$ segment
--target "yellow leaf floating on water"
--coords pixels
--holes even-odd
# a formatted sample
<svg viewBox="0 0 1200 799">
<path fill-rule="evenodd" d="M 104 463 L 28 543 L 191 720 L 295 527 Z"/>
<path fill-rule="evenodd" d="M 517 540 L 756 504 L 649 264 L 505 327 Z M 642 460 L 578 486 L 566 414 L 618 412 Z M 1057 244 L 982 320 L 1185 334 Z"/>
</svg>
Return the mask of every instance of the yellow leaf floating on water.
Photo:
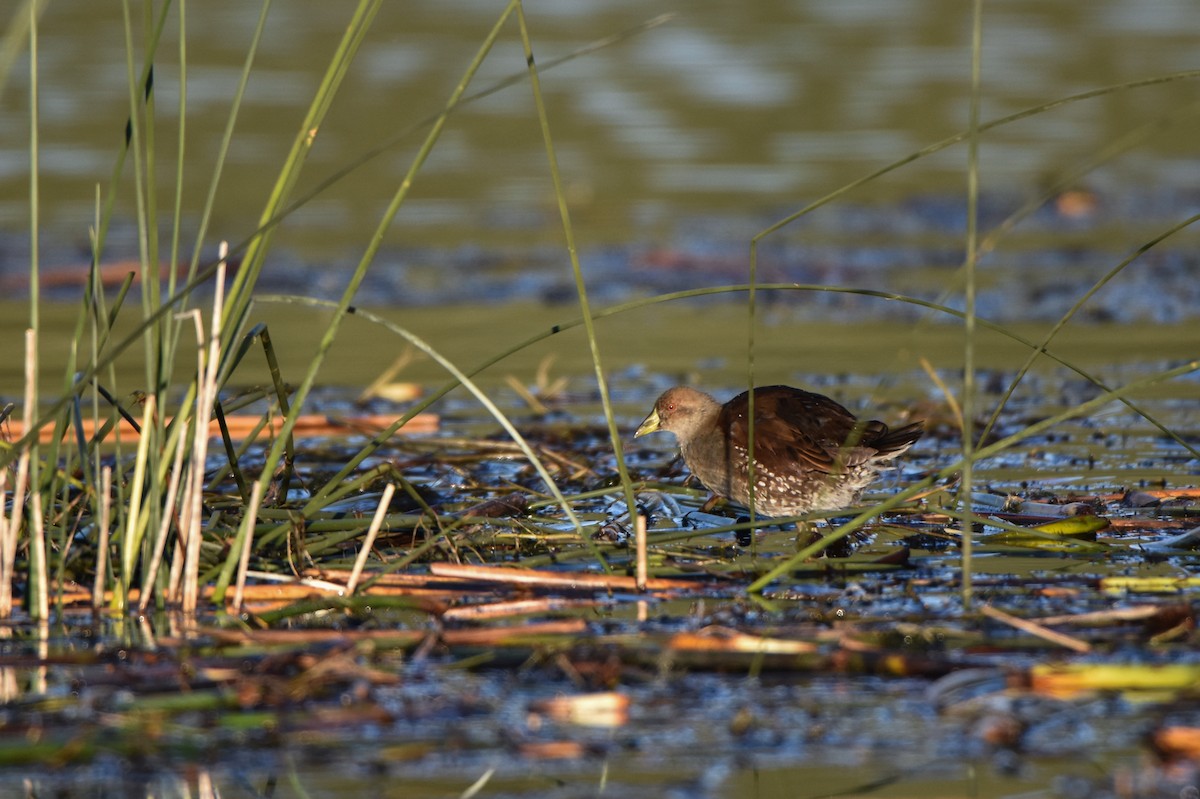
<svg viewBox="0 0 1200 799">
<path fill-rule="evenodd" d="M 1030 688 L 1039 692 L 1059 696 L 1098 691 L 1156 691 L 1176 692 L 1200 687 L 1200 664 L 1145 665 L 1141 664 L 1037 664 L 1029 670 Z"/>
<path fill-rule="evenodd" d="M 1068 517 L 1039 525 L 1031 528 L 1040 532 L 1061 536 L 1094 538 L 1095 533 L 1109 526 L 1109 521 L 1102 517 L 1088 514 Z"/>
<path fill-rule="evenodd" d="M 1110 525 L 1108 520 L 1094 515 L 1080 515 L 1057 520 L 1028 528 L 1026 533 L 1009 530 L 988 537 L 987 542 L 992 543 L 1055 551 L 1069 551 L 1078 550 L 1088 542 L 1095 540 L 1096 532 Z"/>
<path fill-rule="evenodd" d="M 1100 588 L 1104 593 L 1122 595 L 1128 593 L 1178 593 L 1188 589 L 1200 588 L 1200 577 L 1187 577 L 1155 576 L 1153 577 L 1112 577 L 1102 578 L 1100 582 Z"/>
</svg>

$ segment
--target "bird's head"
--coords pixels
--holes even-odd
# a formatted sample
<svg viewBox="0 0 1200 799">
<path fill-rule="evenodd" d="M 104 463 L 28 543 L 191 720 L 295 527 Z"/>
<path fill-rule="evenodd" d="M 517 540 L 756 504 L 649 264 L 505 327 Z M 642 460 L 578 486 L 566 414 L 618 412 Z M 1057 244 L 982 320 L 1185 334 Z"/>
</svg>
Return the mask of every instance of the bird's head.
<svg viewBox="0 0 1200 799">
<path fill-rule="evenodd" d="M 692 388 L 679 386 L 668 390 L 659 397 L 650 413 L 635 431 L 635 438 L 661 430 L 672 432 L 682 439 L 690 438 L 721 409 L 719 405 L 711 396 Z"/>
</svg>

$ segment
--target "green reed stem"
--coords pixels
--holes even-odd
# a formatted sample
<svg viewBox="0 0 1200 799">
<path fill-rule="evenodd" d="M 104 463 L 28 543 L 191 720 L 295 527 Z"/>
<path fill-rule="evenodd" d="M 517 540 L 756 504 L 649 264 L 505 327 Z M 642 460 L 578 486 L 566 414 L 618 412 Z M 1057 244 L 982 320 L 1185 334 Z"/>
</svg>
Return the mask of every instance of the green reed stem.
<svg viewBox="0 0 1200 799">
<path fill-rule="evenodd" d="M 973 484 L 974 418 L 976 402 L 976 271 L 978 259 L 979 136 L 979 124 L 981 93 L 982 0 L 974 0 L 972 8 L 971 78 L 967 143 L 967 218 L 965 270 L 964 365 L 962 396 L 960 400 L 962 411 L 962 468 L 959 493 L 960 502 L 969 515 L 963 522 L 961 552 L 961 593 L 964 609 L 969 610 L 972 596 L 972 561 L 974 525 L 970 515 Z"/>
<path fill-rule="evenodd" d="M 1025 362 L 1011 381 L 983 429 L 979 439 L 985 439 L 999 419 L 1000 415 L 1018 386 L 1041 353 L 1090 298 L 1134 261 L 1166 239 L 1200 221 L 1200 214 L 1195 214 L 1144 243 L 1091 286 L 1055 324 L 1029 354 Z M 1200 459 L 1200 451 L 1180 435 L 1146 415 L 1147 420 L 1167 436 L 1171 438 L 1194 456 Z"/>
<path fill-rule="evenodd" d="M 28 20 L 30 79 L 29 140 L 30 174 L 28 193 L 30 214 L 30 326 L 26 333 L 26 402 L 25 419 L 29 422 L 36 413 L 39 400 L 37 360 L 40 297 L 38 291 L 40 258 L 39 243 L 40 213 L 40 123 L 37 7 L 31 5 L 28 9 Z M 47 620 L 49 612 L 48 591 L 48 556 L 45 535 L 43 496 L 39 471 L 41 462 L 35 445 L 29 462 L 28 485 L 30 489 L 28 530 L 29 542 L 28 580 L 30 603 L 30 615 L 37 620 Z M 14 492 L 13 505 L 26 502 L 25 496 Z"/>
<path fill-rule="evenodd" d="M 427 135 L 381 218 L 377 228 L 345 288 L 305 376 L 295 393 L 293 411 L 286 416 L 278 437 L 266 456 L 260 482 L 269 481 L 275 467 L 282 456 L 299 414 L 316 379 L 317 374 L 334 340 L 353 299 L 388 230 L 406 199 L 416 176 L 431 152 L 440 135 L 451 110 L 457 105 L 471 79 L 477 71 L 498 37 L 500 29 L 514 8 L 510 3 L 484 41 L 451 95 L 442 114 Z M 238 299 L 243 301 L 237 316 L 239 320 L 245 317 L 249 309 L 250 298 L 247 292 Z M 291 181 L 284 181 L 271 204 L 280 203 Z M 331 68 L 331 73 L 344 72 L 345 66 L 340 60 L 334 60 L 340 67 L 336 70 Z M 363 25 L 368 24 L 377 7 L 361 21 Z M 244 265 L 238 280 L 247 272 Z M 355 38 L 360 42 L 365 29 Z M 356 44 L 347 55 L 357 48 Z M 232 322 L 234 317 L 226 316 Z"/>
<path fill-rule="evenodd" d="M 900 505 L 932 485 L 960 471 L 964 465 L 964 459 L 960 459 L 861 513 L 787 559 L 746 588 L 747 592 L 759 592 L 773 581 L 795 568 L 804 561 L 852 533 L 868 521 Z M 1154 384 L 1200 370 L 1200 360 L 1192 360 L 1182 365 L 1129 383 L 1121 387 L 1106 391 L 1099 396 L 1035 423 L 989 445 L 976 448 L 970 457 L 977 462 L 1006 450 L 1023 440 L 1043 432 L 1063 422 L 1092 412 L 1115 400 Z M 964 513 L 964 517 L 970 516 L 975 519 L 972 514 Z"/>
<path fill-rule="evenodd" d="M 340 86 L 383 0 L 360 0 L 301 124 L 262 214 L 256 232 L 247 240 L 243 262 L 231 285 L 222 320 L 221 341 L 232 341 L 244 323 L 251 300 L 250 291 L 257 281 L 265 262 L 265 258 L 278 223 L 281 211 L 299 179 L 300 174 Z M 221 369 L 222 382 L 229 369 L 225 363 Z M 211 274 L 206 268 L 198 276 Z M 231 252 L 236 253 L 240 248 L 233 248 Z M 189 281 L 188 290 L 195 281 Z"/>
<path fill-rule="evenodd" d="M 980 124 L 977 129 L 978 134 L 1062 107 L 1120 91 L 1134 90 L 1171 82 L 1200 78 L 1200 70 L 1190 70 L 1102 87 L 1068 96 L 1027 108 L 1021 111 Z M 782 228 L 840 197 L 895 170 L 968 139 L 968 131 L 962 131 L 892 162 L 821 197 L 766 229 L 761 235 L 766 235 Z"/>
<path fill-rule="evenodd" d="M 611 445 L 632 523 L 637 512 L 636 499 L 628 469 L 624 458 L 621 437 L 613 410 L 584 278 L 575 241 L 574 233 L 539 78 L 522 3 L 517 0 L 516 9 L 524 52 L 528 66 L 531 86 L 548 160 L 579 303 L 599 393 L 609 433 Z M 564 509 L 570 506 L 564 501 Z"/>
<path fill-rule="evenodd" d="M 506 416 L 470 377 L 426 342 L 409 331 L 374 314 L 360 309 L 355 309 L 355 314 L 392 332 L 423 352 L 449 372 L 455 379 L 455 386 L 461 385 L 471 392 L 517 445 L 552 493 L 568 519 L 585 545 L 590 548 L 600 565 L 607 571 L 609 567 L 556 483 L 530 445 Z M 374 439 L 372 444 L 377 447 L 417 412 L 411 411 Z M 331 302 L 307 298 L 290 298 L 290 302 L 318 307 L 337 307 Z M 319 494 L 312 498 L 302 511 L 306 514 L 324 503 L 324 496 Z M 328 482 L 326 488 L 336 485 L 337 476 Z M 350 472 L 344 466 L 339 475 Z"/>
<path fill-rule="evenodd" d="M 47 0 L 24 0 L 20 6 L 15 9 L 0 38 L 0 95 L 2 95 L 12 68 L 18 59 L 30 36 L 31 26 L 35 24 L 45 7 Z"/>
<path fill-rule="evenodd" d="M 979 125 L 982 132 L 1060 107 L 1118 91 L 1131 90 L 1200 77 L 1200 70 L 1191 70 L 1095 89 L 1049 102 Z M 855 188 L 914 161 L 937 152 L 963 140 L 966 135 L 960 133 L 924 148 L 832 192 L 767 228 L 759 236 L 768 235 Z M 80 383 L 85 384 L 101 369 L 106 368 L 140 336 L 145 326 L 171 312 L 187 293 L 215 273 L 218 263 L 214 260 L 204 267 L 182 290 L 180 294 L 165 299 L 161 307 L 126 338 L 114 344 L 110 351 L 88 365 L 81 375 Z M 355 164 L 323 181 L 315 191 L 275 214 L 268 216 L 250 236 L 229 249 L 231 254 L 247 252 L 252 245 L 261 246 L 261 238 L 291 213 L 314 198 L 318 193 L 357 169 L 362 164 Z M 41 428 L 52 419 L 58 409 L 55 405 L 47 415 L 31 421 L 31 427 L 11 448 L 0 452 L 0 468 L 11 464 L 17 457 L 16 451 L 28 446 Z M 599 41 L 548 65 L 543 65 L 543 70 L 661 23 L 661 17 L 630 30 Z M 126 149 L 122 149 L 114 173 L 105 207 L 104 221 L 110 217 L 114 194 Z M 516 76 L 500 82 L 484 92 L 494 92 L 524 77 Z M 103 226 L 95 252 L 101 252 L 103 240 Z M 510 353 L 499 354 L 494 360 L 500 361 Z M 481 93 L 462 100 L 477 99 L 485 95 Z M 717 293 L 727 291 L 727 287 L 719 287 Z M 650 298 L 644 302 L 656 302 L 659 298 Z M 63 397 L 58 402 L 67 402 L 69 398 Z"/>
<path fill-rule="evenodd" d="M 747 475 L 749 491 L 749 517 L 752 524 L 756 522 L 755 498 L 757 478 L 756 474 L 757 466 L 755 454 L 756 442 L 755 419 L 755 336 L 758 260 L 758 243 L 766 233 L 760 232 L 751 239 L 750 246 L 747 294 L 747 395 L 748 399 L 747 420 Z M 757 558 L 757 541 L 752 538 L 751 543 L 752 554 Z"/>
<path fill-rule="evenodd" d="M 271 0 L 263 0 L 257 22 L 249 44 L 237 85 L 232 96 L 229 113 L 212 168 L 212 176 L 200 218 L 188 272 L 188 288 L 194 285 L 201 260 L 201 250 L 208 230 L 236 124 L 256 57 L 257 51 L 262 39 L 271 5 Z M 265 231 L 255 231 L 255 236 Z M 181 27 L 183 11 L 181 4 Z M 172 283 L 172 296 L 175 287 Z M 234 248 L 235 253 L 241 248 Z"/>
<path fill-rule="evenodd" d="M 379 433 L 316 492 L 302 511 L 307 515 L 319 508 L 336 488 L 364 461 L 388 441 L 389 437 L 413 418 L 460 385 L 458 381 L 450 381 L 426 396 L 387 428 Z M 914 305 L 961 319 L 964 312 L 919 298 L 875 290 L 807 284 L 784 283 L 780 284 L 758 284 L 759 291 L 815 291 L 853 294 Z M 715 295 L 748 291 L 750 286 L 744 284 L 692 289 L 632 300 L 594 312 L 593 319 L 598 320 L 649 307 L 657 304 Z M 486 359 L 465 373 L 472 378 L 509 357 L 548 338 L 584 324 L 583 318 L 575 318 L 534 334 Z M 1041 348 L 1039 352 L 1103 390 L 1110 390 L 1100 379 L 1047 349 Z M 1039 349 L 1035 343 L 993 322 L 977 317 L 979 326 L 1032 349 Z M 278 295 L 260 295 L 255 301 L 264 302 L 293 303 L 297 298 Z M 1123 397 L 1119 400 L 1143 418 L 1152 419 L 1147 413 Z M 360 310 L 358 314 L 370 319 L 376 319 Z M 377 323 L 387 327 L 386 321 L 379 319 Z"/>
<path fill-rule="evenodd" d="M 184 176 L 187 124 L 187 49 L 186 0 L 178 0 L 178 31 L 179 35 L 178 56 L 178 109 L 177 116 L 178 132 L 177 136 L 171 237 L 167 262 L 168 266 L 167 295 L 175 294 L 177 279 L 177 267 L 181 243 L 184 190 Z M 174 364 L 174 337 L 165 342 L 164 360 L 166 364 Z"/>
</svg>

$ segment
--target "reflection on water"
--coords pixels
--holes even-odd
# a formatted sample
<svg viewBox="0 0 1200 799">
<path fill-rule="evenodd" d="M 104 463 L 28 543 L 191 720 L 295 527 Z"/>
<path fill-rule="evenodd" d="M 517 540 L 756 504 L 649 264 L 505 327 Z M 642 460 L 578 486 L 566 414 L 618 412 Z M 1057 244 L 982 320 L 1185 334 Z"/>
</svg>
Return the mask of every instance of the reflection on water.
<svg viewBox="0 0 1200 799">
<path fill-rule="evenodd" d="M 770 2 L 753 7 L 716 2 L 676 4 L 655 2 L 527 4 L 540 63 L 667 11 L 677 12 L 667 24 L 544 74 L 557 149 L 584 242 L 677 238 L 680 221 L 697 212 L 749 219 L 751 231 L 833 188 L 964 127 L 967 103 L 969 6 L 950 0 Z M 985 119 L 1082 90 L 1195 67 L 1195 6 L 1188 0 L 1098 0 L 1084 4 L 1044 4 L 1027 1 L 986 8 L 984 57 Z M 456 113 L 391 236 L 408 244 L 535 242 L 558 234 L 544 150 L 527 85 L 518 85 Z M 85 0 L 49 3 L 40 24 L 40 132 L 43 221 L 54 237 L 85 245 L 98 184 L 106 189 L 128 113 L 123 17 L 119 6 Z M 310 186 L 440 107 L 500 11 L 500 3 L 428 1 L 384 5 L 313 151 L 303 185 Z M 214 216 L 214 235 L 239 240 L 250 231 L 351 10 L 322 0 L 274 4 L 240 116 Z M 1073 105 L 988 134 L 982 153 L 985 188 L 1028 193 L 1049 175 L 1096 153 L 1123 133 L 1195 99 L 1195 82 L 1179 82 Z M 216 0 L 188 8 L 188 121 L 184 206 L 193 223 L 201 208 L 239 73 L 259 11 L 257 4 Z M 360 251 L 412 158 L 415 136 L 339 184 L 283 228 L 283 242 L 296 250 L 340 254 Z M 1191 115 L 1187 115 L 1088 178 L 1095 189 L 1190 186 L 1198 176 Z M 0 230 L 17 233 L 27 227 L 28 65 L 19 61 L 0 96 Z M 169 209 L 178 89 L 178 21 L 169 18 L 156 67 L 160 206 Z M 962 190 L 964 153 L 957 148 L 873 184 L 866 197 Z M 476 88 L 525 68 L 517 28 L 511 23 L 475 82 Z M 117 203 L 118 216 L 129 220 L 136 207 L 128 190 Z"/>
</svg>

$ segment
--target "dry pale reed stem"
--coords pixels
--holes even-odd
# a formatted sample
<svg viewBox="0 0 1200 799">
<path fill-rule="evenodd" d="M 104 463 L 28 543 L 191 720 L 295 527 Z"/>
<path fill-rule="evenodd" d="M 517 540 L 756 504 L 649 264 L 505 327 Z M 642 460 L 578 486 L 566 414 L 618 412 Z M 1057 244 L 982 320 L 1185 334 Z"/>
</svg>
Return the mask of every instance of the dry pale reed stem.
<svg viewBox="0 0 1200 799">
<path fill-rule="evenodd" d="M 30 579 L 34 581 L 36 586 L 31 615 L 44 622 L 48 617 L 48 570 L 41 502 L 35 488 L 31 486 L 29 500 L 31 508 L 29 533 L 30 549 Z M 37 331 L 29 328 L 26 332 L 25 373 L 25 425 L 31 425 L 35 422 L 37 395 Z M 17 492 L 14 496 L 14 505 L 22 494 Z"/>
<path fill-rule="evenodd" d="M 210 773 L 206 769 L 202 769 L 197 776 L 197 793 L 198 799 L 220 799 L 220 795 L 215 787 Z"/>
<path fill-rule="evenodd" d="M 33 670 L 28 683 L 28 690 L 31 695 L 41 695 L 46 693 L 48 689 L 49 635 L 49 623 L 45 618 L 37 622 L 37 657 L 39 665 Z"/>
<path fill-rule="evenodd" d="M 100 503 L 97 536 L 97 549 L 93 591 L 93 610 L 98 612 L 103 608 L 105 591 L 105 576 L 108 566 L 112 499 L 111 495 L 112 483 L 112 466 L 103 466 L 101 473 L 99 505 Z"/>
<path fill-rule="evenodd" d="M 38 572 L 36 587 L 32 601 L 33 609 L 32 616 L 42 622 L 49 619 L 49 575 L 42 506 L 35 493 L 31 496 L 30 523 L 31 569 L 36 568 Z"/>
<path fill-rule="evenodd" d="M 636 569 L 635 573 L 637 590 L 644 592 L 646 589 L 648 573 L 646 517 L 639 514 L 635 516 L 635 535 Z"/>
<path fill-rule="evenodd" d="M 346 588 L 347 595 L 353 595 L 360 577 L 378 533 L 381 528 L 395 490 L 395 484 L 387 483 L 362 547 L 357 557 Z"/>
<path fill-rule="evenodd" d="M 253 536 L 257 517 L 257 513 L 261 499 L 263 483 L 260 479 L 253 484 L 249 503 L 246 509 L 242 523 L 243 546 L 240 554 L 233 605 L 235 612 L 240 613 L 242 609 L 249 560 L 252 549 Z"/>
<path fill-rule="evenodd" d="M 154 586 L 161 563 L 171 525 L 176 519 L 176 502 L 178 498 L 180 479 L 183 470 L 182 465 L 189 429 L 188 419 L 180 420 L 175 454 L 168 482 L 168 487 L 164 509 L 142 591 L 139 598 L 138 607 L 139 612 L 145 612 L 154 591 Z"/>
<path fill-rule="evenodd" d="M 15 561 L 20 535 L 26 498 L 25 494 L 28 478 L 30 459 L 29 449 L 21 452 L 18 462 L 16 479 L 12 496 L 12 507 L 11 518 L 6 520 L 3 559 L 6 570 L 3 586 L 0 590 L 0 614 L 5 618 L 10 617 L 13 606 L 12 588 L 15 575 Z M 28 362 L 25 371 L 25 403 L 23 420 L 26 429 L 33 423 L 34 405 L 35 400 L 34 387 Z M 4 512 L 0 507 L 0 516 Z"/>
<path fill-rule="evenodd" d="M 11 616 L 12 604 L 12 587 L 15 571 L 16 534 L 10 527 L 8 518 L 0 505 L 0 619 L 6 619 Z M 8 473 L 7 469 L 0 469 L 0 497 L 4 496 Z"/>
<path fill-rule="evenodd" d="M 930 362 L 924 356 L 918 359 L 922 368 L 944 397 L 947 404 L 961 432 L 964 428 L 962 410 L 954 394 L 940 377 Z"/>
<path fill-rule="evenodd" d="M 197 392 L 193 449 L 190 461 L 189 482 L 187 498 L 189 523 L 186 534 L 185 561 L 182 580 L 183 597 L 182 609 L 185 614 L 194 614 L 198 606 L 199 590 L 200 547 L 202 538 L 201 521 L 205 463 L 207 458 L 208 422 L 212 415 L 217 392 L 217 375 L 220 351 L 220 321 L 222 315 L 226 264 L 222 262 L 217 271 L 210 333 L 206 352 L 203 329 L 199 316 L 195 316 L 197 326 L 199 383 Z M 226 250 L 223 242 L 221 253 L 223 259 Z"/>
<path fill-rule="evenodd" d="M 198 575 L 201 534 L 202 491 L 207 445 L 205 417 L 202 410 L 206 403 L 206 354 L 202 319 L 198 310 L 190 312 L 195 322 L 198 350 L 198 383 L 194 417 L 195 422 L 191 452 L 182 503 L 183 509 L 179 532 L 181 548 L 176 550 L 176 555 L 182 555 L 182 564 L 177 573 L 173 563 L 172 576 L 178 574 L 179 586 L 178 600 L 185 613 L 193 612 L 198 602 L 198 589 L 192 575 Z"/>
<path fill-rule="evenodd" d="M 12 514 L 9 523 L 9 529 L 13 539 L 15 559 L 15 547 L 19 540 L 19 533 L 23 520 L 25 501 L 25 492 L 27 487 L 30 455 L 28 450 L 24 450 L 18 461 L 17 476 L 12 495 Z"/>
<path fill-rule="evenodd" d="M 1082 639 L 1052 630 L 1041 624 L 1017 617 L 1000 610 L 990 605 L 985 605 L 980 609 L 983 615 L 1009 625 L 1017 629 L 1068 649 L 1085 654 L 1090 652 L 1092 648 L 1090 644 Z"/>
</svg>

